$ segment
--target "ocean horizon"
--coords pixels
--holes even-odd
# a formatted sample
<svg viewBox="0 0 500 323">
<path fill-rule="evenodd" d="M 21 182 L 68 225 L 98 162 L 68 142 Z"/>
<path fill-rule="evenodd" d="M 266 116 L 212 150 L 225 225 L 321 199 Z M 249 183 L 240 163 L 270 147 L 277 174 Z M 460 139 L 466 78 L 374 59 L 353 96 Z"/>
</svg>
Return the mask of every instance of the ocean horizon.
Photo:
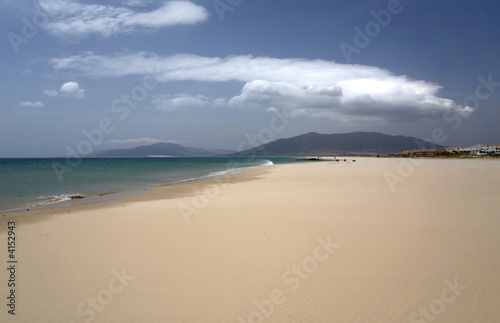
<svg viewBox="0 0 500 323">
<path fill-rule="evenodd" d="M 86 203 L 92 198 L 95 203 L 107 199 L 117 198 L 126 194 L 132 194 L 142 192 L 161 185 L 180 183 L 225 175 L 247 169 L 251 167 L 295 162 L 295 157 L 172 157 L 166 158 L 147 157 L 143 158 L 84 158 L 73 164 L 64 158 L 28 158 L 0 159 L 0 212 L 9 212 L 24 209 L 31 209 L 53 207 L 65 202 L 77 200 Z"/>
</svg>

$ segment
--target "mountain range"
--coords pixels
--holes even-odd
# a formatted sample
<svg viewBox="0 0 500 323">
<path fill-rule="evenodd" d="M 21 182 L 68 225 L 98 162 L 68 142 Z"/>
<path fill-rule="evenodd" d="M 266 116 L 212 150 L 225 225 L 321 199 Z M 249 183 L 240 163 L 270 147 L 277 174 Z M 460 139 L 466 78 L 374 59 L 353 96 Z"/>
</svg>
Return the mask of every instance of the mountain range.
<svg viewBox="0 0 500 323">
<path fill-rule="evenodd" d="M 251 155 L 264 156 L 305 156 L 312 155 L 316 156 L 323 155 L 386 155 L 408 150 L 424 148 L 445 148 L 444 146 L 436 145 L 426 141 L 413 137 L 388 135 L 376 132 L 356 132 L 337 134 L 321 134 L 312 132 L 290 138 L 278 140 L 239 152 L 228 150 L 208 150 L 199 148 L 187 147 L 171 143 L 160 143 L 127 149 L 116 149 L 97 152 L 89 157 L 144 157 L 153 156 L 176 157 L 200 157 L 223 156 L 247 156 Z"/>
<path fill-rule="evenodd" d="M 337 134 L 321 134 L 313 132 L 286 139 L 281 139 L 250 149 L 236 153 L 236 155 L 243 156 L 251 155 L 255 154 L 259 156 L 289 156 L 318 155 L 386 155 L 408 150 L 426 148 L 444 148 L 444 146 L 436 145 L 426 141 L 413 137 L 388 135 L 376 132 L 356 132 Z"/>
</svg>

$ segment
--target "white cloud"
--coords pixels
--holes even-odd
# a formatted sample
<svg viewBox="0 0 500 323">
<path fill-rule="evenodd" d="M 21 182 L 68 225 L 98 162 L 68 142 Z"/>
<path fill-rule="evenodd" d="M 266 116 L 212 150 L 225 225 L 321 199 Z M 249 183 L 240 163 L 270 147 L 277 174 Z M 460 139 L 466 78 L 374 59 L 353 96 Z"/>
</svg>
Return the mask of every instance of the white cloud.
<svg viewBox="0 0 500 323">
<path fill-rule="evenodd" d="M 166 1 L 157 9 L 146 12 L 137 12 L 128 7 L 118 7 L 94 4 L 83 4 L 76 1 L 44 0 L 39 0 L 38 5 L 50 18 L 48 23 L 44 24 L 43 28 L 49 33 L 57 37 L 74 36 L 84 36 L 92 34 L 96 34 L 107 37 L 117 34 L 144 32 L 150 32 L 158 29 L 176 25 L 190 25 L 200 23 L 208 19 L 209 14 L 205 8 L 188 1 Z M 129 1 L 126 5 L 139 5 L 139 1 Z"/>
<path fill-rule="evenodd" d="M 332 84 L 321 84 L 317 85 L 313 85 L 309 86 L 306 90 L 307 93 L 314 94 L 324 95 L 336 97 L 342 95 L 342 89 L 339 87 Z"/>
<path fill-rule="evenodd" d="M 212 105 L 215 107 L 223 107 L 227 106 L 228 102 L 227 99 L 223 98 L 218 98 L 213 100 Z"/>
<path fill-rule="evenodd" d="M 127 6 L 144 6 L 151 1 L 132 0 L 124 0 L 123 2 L 122 0 L 122 5 Z"/>
<path fill-rule="evenodd" d="M 370 66 L 342 64 L 324 60 L 282 59 L 250 56 L 206 57 L 185 54 L 162 57 L 155 54 L 143 52 L 117 55 L 112 57 L 96 55 L 90 52 L 69 57 L 49 60 L 55 69 L 66 69 L 78 71 L 88 76 L 113 77 L 153 74 L 159 82 L 180 81 L 228 82 L 235 81 L 244 83 L 241 92 L 229 100 L 229 104 L 233 106 L 279 107 L 286 108 L 294 115 L 307 115 L 313 117 L 324 117 L 346 121 L 358 118 L 365 120 L 378 120 L 387 119 L 406 120 L 418 118 L 440 118 L 445 111 L 454 111 L 464 116 L 470 115 L 473 109 L 456 104 L 452 100 L 436 96 L 442 87 L 434 83 L 394 75 L 388 70 Z M 173 97 L 164 97 L 167 109 L 172 106 Z"/>
<path fill-rule="evenodd" d="M 85 97 L 85 90 L 81 89 L 80 88 L 78 83 L 74 82 L 68 82 L 64 84 L 63 84 L 60 89 L 60 93 L 68 97 L 83 98 Z"/>
<path fill-rule="evenodd" d="M 142 138 L 122 139 L 112 139 L 105 142 L 106 144 L 121 145 L 148 145 L 162 142 L 177 143 L 179 142 L 173 140 L 171 141 L 167 141 L 159 139 L 147 137 L 140 137 Z"/>
<path fill-rule="evenodd" d="M 50 90 L 45 89 L 43 92 L 44 95 L 49 96 L 53 96 L 51 97 L 57 96 L 59 95 L 58 91 L 54 89 L 50 89 Z"/>
<path fill-rule="evenodd" d="M 45 107 L 45 106 L 41 101 L 33 102 L 27 101 L 20 102 L 20 104 L 23 107 L 34 107 L 38 108 L 41 107 Z"/>
<path fill-rule="evenodd" d="M 160 95 L 152 97 L 152 102 L 158 110 L 172 111 L 181 109 L 192 108 L 197 108 L 210 105 L 210 101 L 207 97 L 202 95 L 192 96 L 188 94 L 179 94 L 174 96 L 168 95 Z"/>
</svg>

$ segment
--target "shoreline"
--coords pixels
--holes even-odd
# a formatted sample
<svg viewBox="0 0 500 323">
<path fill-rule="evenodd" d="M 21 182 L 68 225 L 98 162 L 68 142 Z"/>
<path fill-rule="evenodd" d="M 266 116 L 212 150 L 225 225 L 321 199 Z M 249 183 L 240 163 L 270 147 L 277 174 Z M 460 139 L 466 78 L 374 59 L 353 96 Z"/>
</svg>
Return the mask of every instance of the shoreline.
<svg viewBox="0 0 500 323">
<path fill-rule="evenodd" d="M 26 217 L 41 215 L 48 215 L 62 213 L 67 213 L 72 211 L 91 210 L 112 207 L 129 203 L 150 201 L 167 200 L 181 197 L 192 196 L 193 192 L 215 183 L 220 183 L 220 178 L 225 178 L 224 184 L 233 184 L 253 179 L 261 174 L 265 173 L 267 167 L 274 167 L 275 165 L 250 166 L 233 172 L 224 173 L 224 175 L 208 176 L 168 183 L 157 184 L 146 189 L 140 190 L 129 190 L 122 192 L 113 192 L 90 196 L 84 198 L 31 207 L 28 211 L 24 208 L 20 208 L 5 210 L 0 210 L 0 217 L 7 219 L 14 219 L 18 216 Z"/>
<path fill-rule="evenodd" d="M 164 188 L 193 185 L 198 183 L 202 184 L 218 178 L 222 178 L 247 172 L 254 170 L 263 169 L 267 167 L 299 163 L 304 165 L 319 163 L 325 163 L 336 165 L 355 163 L 356 159 L 393 160 L 399 160 L 400 164 L 392 170 L 397 174 L 398 168 L 402 162 L 413 159 L 411 157 L 387 156 L 382 157 L 370 156 L 361 157 L 351 156 L 318 156 L 317 160 L 310 159 L 298 160 L 292 163 L 252 166 L 225 170 L 221 175 L 210 176 L 212 173 L 199 177 L 186 179 L 181 181 L 151 184 L 148 187 L 140 189 L 136 187 L 127 189 L 119 192 L 105 192 L 88 196 L 81 198 L 74 199 L 40 205 L 27 205 L 9 209 L 0 209 L 0 217 L 10 215 L 21 213 L 26 215 L 30 212 L 45 211 L 55 211 L 61 209 L 81 207 L 119 204 L 123 201 L 131 202 L 136 201 L 148 201 L 162 199 L 161 193 L 155 194 L 157 190 Z M 497 162 L 498 158 L 476 157 L 465 158 L 455 157 L 434 157 L 425 156 L 421 157 L 413 158 L 419 161 L 476 161 Z M 183 196 L 193 194 L 187 190 L 179 190 Z M 168 199 L 180 196 L 176 193 L 171 196 L 163 197 Z M 142 198 L 143 195 L 150 196 L 154 196 L 154 199 Z M 242 182 L 247 177 L 242 177 Z M 236 182 L 241 181 L 236 179 Z"/>
<path fill-rule="evenodd" d="M 266 164 L 264 165 L 230 168 L 224 170 L 212 172 L 205 175 L 171 182 L 142 184 L 140 187 L 135 186 L 121 189 L 120 191 L 112 192 L 103 192 L 89 195 L 75 194 L 63 194 L 59 196 L 65 196 L 69 198 L 61 201 L 53 201 L 55 198 L 45 200 L 29 202 L 23 205 L 4 209 L 0 209 L 0 214 L 9 214 L 27 211 L 27 212 L 41 210 L 92 204 L 98 204 L 113 201 L 118 201 L 126 197 L 143 194 L 160 187 L 181 185 L 185 185 L 224 176 L 227 174 L 233 174 L 246 171 L 256 167 L 271 166 Z"/>
<path fill-rule="evenodd" d="M 75 194 L 62 194 L 68 196 L 83 196 L 62 201 L 50 202 L 50 200 L 36 201 L 31 202 L 15 207 L 0 209 L 0 215 L 41 210 L 84 205 L 90 205 L 122 200 L 123 198 L 147 193 L 158 188 L 166 186 L 187 185 L 189 184 L 226 176 L 227 173 L 232 174 L 243 172 L 260 167 L 272 166 L 275 164 L 264 164 L 258 165 L 232 168 L 227 168 L 224 170 L 212 172 L 199 177 L 189 178 L 177 181 L 161 183 L 150 183 L 146 185 L 136 186 L 125 188 L 120 191 L 112 192 L 103 192 L 89 195 Z M 280 158 L 284 156 L 259 156 L 252 159 L 266 159 L 276 157 Z M 282 163 L 285 164 L 300 162 L 309 162 L 312 160 L 296 160 L 292 162 Z M 318 161 L 324 162 L 333 161 L 327 157 Z"/>
</svg>

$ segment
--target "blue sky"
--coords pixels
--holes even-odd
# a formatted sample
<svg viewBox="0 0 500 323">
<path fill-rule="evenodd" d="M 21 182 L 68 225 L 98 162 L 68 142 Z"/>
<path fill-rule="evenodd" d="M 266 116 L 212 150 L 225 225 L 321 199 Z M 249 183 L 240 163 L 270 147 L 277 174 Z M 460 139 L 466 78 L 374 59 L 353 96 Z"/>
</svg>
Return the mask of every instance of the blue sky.
<svg viewBox="0 0 500 323">
<path fill-rule="evenodd" d="M 259 143 L 309 132 L 331 133 L 371 131 L 415 136 L 449 146 L 464 146 L 478 143 L 499 144 L 500 96 L 499 43 L 500 24 L 496 16 L 500 5 L 492 1 L 387 0 L 383 1 L 216 0 L 168 1 L 127 0 L 121 1 L 77 1 L 49 0 L 27 1 L 0 0 L 1 33 L 2 37 L 0 72 L 0 157 L 50 157 L 113 148 L 123 148 L 158 142 L 173 142 L 192 147 L 236 149 L 252 137 Z M 282 126 L 270 127 L 277 115 L 285 116 Z"/>
</svg>

